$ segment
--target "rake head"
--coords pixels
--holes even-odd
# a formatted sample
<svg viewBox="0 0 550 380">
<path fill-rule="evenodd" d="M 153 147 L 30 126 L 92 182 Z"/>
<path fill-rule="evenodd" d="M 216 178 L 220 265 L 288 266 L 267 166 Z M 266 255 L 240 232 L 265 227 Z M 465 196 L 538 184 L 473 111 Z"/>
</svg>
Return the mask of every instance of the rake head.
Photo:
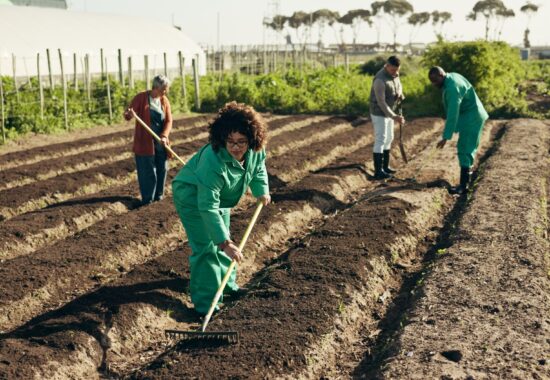
<svg viewBox="0 0 550 380">
<path fill-rule="evenodd" d="M 183 340 L 203 341 L 220 342 L 226 342 L 230 344 L 238 343 L 239 339 L 239 333 L 232 331 L 205 332 L 199 331 L 192 331 L 170 330 L 165 330 L 165 333 L 168 337 Z"/>
</svg>

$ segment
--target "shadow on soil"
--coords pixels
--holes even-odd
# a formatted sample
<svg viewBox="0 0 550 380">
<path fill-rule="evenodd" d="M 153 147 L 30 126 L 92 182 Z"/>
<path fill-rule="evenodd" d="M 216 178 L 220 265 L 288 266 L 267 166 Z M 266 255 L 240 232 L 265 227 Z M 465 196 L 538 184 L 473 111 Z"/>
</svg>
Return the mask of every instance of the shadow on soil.
<svg viewBox="0 0 550 380">
<path fill-rule="evenodd" d="M 100 203 L 115 203 L 119 202 L 125 205 L 130 208 L 137 208 L 141 204 L 139 199 L 129 196 L 108 196 L 104 197 L 98 197 L 79 199 L 73 199 L 66 201 L 50 205 L 43 209 L 51 209 L 64 207 L 68 207 L 78 205 L 88 205 Z"/>
<path fill-rule="evenodd" d="M 21 338 L 33 341 L 40 340 L 40 337 L 50 336 L 55 333 L 69 330 L 76 331 L 82 331 L 94 337 L 101 342 L 104 334 L 102 330 L 106 320 L 97 317 L 102 315 L 106 316 L 117 312 L 122 304 L 146 303 L 162 310 L 168 307 L 174 311 L 172 315 L 178 322 L 196 322 L 196 315 L 187 311 L 191 310 L 180 300 L 167 295 L 161 290 L 169 290 L 179 293 L 184 293 L 188 286 L 188 280 L 176 278 L 137 284 L 128 286 L 108 287 L 102 287 L 97 291 L 77 299 L 63 307 L 44 314 L 28 322 L 24 325 L 9 333 L 0 334 L 0 340 L 12 338 Z M 78 323 L 70 322 L 77 319 Z"/>
</svg>

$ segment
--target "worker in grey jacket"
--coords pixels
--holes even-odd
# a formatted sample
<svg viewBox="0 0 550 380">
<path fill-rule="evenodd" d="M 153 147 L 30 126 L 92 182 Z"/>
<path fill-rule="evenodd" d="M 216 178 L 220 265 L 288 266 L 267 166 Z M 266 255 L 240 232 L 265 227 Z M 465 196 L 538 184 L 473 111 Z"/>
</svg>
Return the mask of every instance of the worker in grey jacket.
<svg viewBox="0 0 550 380">
<path fill-rule="evenodd" d="M 396 113 L 398 103 L 404 99 L 402 87 L 399 77 L 400 62 L 399 58 L 395 56 L 390 56 L 383 68 L 375 75 L 371 89 L 370 100 L 370 112 L 374 130 L 375 138 L 373 150 L 373 156 L 375 173 L 374 179 L 385 179 L 390 178 L 395 171 L 389 166 L 391 145 L 393 140 L 394 122 L 402 123 L 406 122 L 403 116 Z"/>
</svg>

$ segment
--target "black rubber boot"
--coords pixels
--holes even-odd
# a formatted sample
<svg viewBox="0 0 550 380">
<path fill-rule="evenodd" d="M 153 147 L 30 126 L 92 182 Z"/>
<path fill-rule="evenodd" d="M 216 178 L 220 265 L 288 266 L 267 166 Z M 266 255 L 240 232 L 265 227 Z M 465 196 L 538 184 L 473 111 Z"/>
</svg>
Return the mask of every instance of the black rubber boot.
<svg viewBox="0 0 550 380">
<path fill-rule="evenodd" d="M 460 183 L 457 187 L 452 187 L 449 189 L 449 193 L 459 195 L 464 194 L 468 191 L 471 173 L 470 172 L 470 168 L 466 167 L 461 167 L 460 178 Z"/>
<path fill-rule="evenodd" d="M 383 161 L 383 153 L 373 153 L 374 168 L 375 170 L 374 175 L 374 179 L 381 180 L 391 178 L 391 176 L 382 169 Z"/>
<path fill-rule="evenodd" d="M 383 171 L 387 173 L 388 174 L 393 174 L 397 172 L 393 169 L 389 167 L 390 157 L 390 150 L 384 150 L 383 155 Z"/>
</svg>

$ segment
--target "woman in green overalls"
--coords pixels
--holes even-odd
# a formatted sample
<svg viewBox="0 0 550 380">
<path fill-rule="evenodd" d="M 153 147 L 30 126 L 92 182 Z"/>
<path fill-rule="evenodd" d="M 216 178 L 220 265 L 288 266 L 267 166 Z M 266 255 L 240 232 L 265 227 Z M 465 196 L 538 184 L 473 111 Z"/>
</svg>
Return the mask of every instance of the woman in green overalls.
<svg viewBox="0 0 550 380">
<path fill-rule="evenodd" d="M 209 142 L 196 153 L 178 174 L 172 183 L 174 203 L 188 238 L 192 253 L 189 259 L 190 265 L 190 286 L 191 298 L 197 312 L 201 314 L 207 313 L 214 296 L 232 260 L 241 261 L 243 257 L 236 243 L 232 240 L 230 232 L 230 209 L 236 205 L 249 186 L 253 195 L 266 206 L 270 201 L 268 178 L 265 163 L 265 146 L 267 135 L 266 123 L 261 116 L 251 107 L 241 103 L 231 102 L 224 106 L 209 126 Z M 234 270 L 227 284 L 226 293 L 235 293 L 239 291 Z"/>
<path fill-rule="evenodd" d="M 136 121 L 133 149 L 135 157 L 139 187 L 143 204 L 148 204 L 152 202 L 161 200 L 163 196 L 167 174 L 167 152 L 164 147 L 168 142 L 168 137 L 172 127 L 172 117 L 170 104 L 166 96 L 170 84 L 168 78 L 162 75 L 156 75 L 153 80 L 152 90 L 143 92 L 136 95 L 124 115 L 127 120 L 132 119 L 131 109 L 160 137 L 161 143 L 156 142 L 150 134 Z"/>
</svg>

